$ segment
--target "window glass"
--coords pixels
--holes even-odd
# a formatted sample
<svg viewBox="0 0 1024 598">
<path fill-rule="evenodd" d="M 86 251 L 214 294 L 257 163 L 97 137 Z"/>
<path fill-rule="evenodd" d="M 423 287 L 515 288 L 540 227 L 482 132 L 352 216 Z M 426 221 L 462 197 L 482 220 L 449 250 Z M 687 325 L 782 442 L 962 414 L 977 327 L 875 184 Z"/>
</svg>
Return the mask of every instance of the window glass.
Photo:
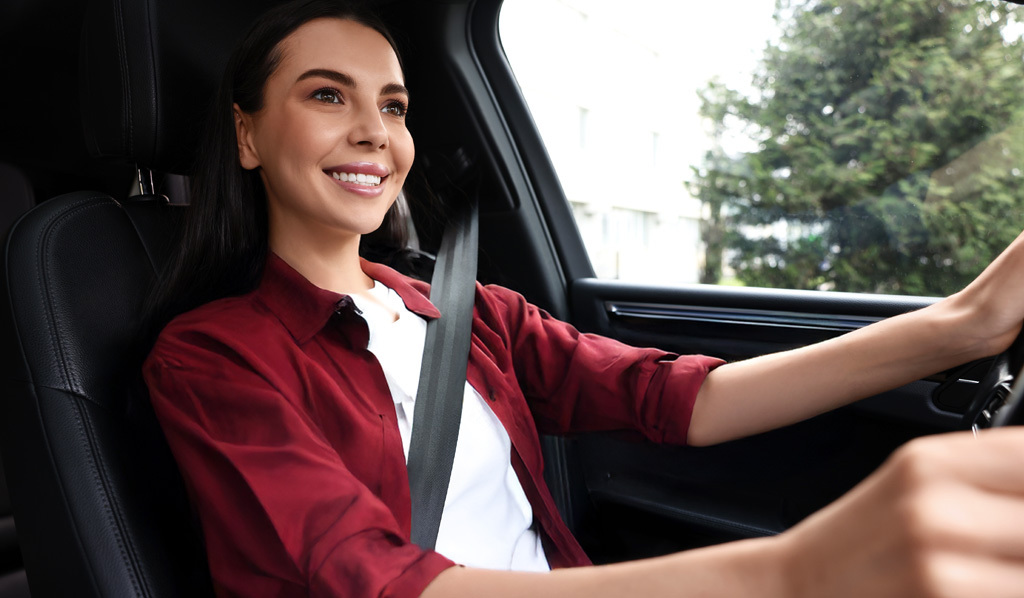
<svg viewBox="0 0 1024 598">
<path fill-rule="evenodd" d="M 900 0 L 671 2 L 660 0 L 631 0 L 627 8 L 611 0 L 505 0 L 499 27 L 503 45 L 566 192 L 594 267 L 600 277 L 657 283 L 701 283 L 920 295 L 945 295 L 960 289 L 1024 228 L 1024 30 L 1016 6 L 993 0 Z"/>
</svg>

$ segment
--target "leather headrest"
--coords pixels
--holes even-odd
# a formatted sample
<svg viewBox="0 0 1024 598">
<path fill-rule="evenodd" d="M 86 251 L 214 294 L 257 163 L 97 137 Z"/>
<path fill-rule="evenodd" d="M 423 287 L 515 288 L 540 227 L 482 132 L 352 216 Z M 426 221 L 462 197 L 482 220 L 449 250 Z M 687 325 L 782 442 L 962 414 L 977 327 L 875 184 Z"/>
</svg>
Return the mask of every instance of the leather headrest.
<svg viewBox="0 0 1024 598">
<path fill-rule="evenodd" d="M 230 53 L 255 17 L 279 0 L 92 0 L 83 23 L 80 63 L 83 127 L 89 152 L 95 157 L 125 160 L 158 171 L 187 175 L 192 169 L 198 136 Z"/>
</svg>

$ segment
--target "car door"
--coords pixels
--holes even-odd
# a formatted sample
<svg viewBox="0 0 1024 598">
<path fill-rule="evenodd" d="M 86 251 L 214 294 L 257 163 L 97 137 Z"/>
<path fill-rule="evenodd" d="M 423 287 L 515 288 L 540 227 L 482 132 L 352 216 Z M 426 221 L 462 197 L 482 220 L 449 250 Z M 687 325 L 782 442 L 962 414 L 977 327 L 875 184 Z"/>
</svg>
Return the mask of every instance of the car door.
<svg viewBox="0 0 1024 598">
<path fill-rule="evenodd" d="M 976 274 L 1020 227 L 1023 199 L 1013 186 L 1022 154 L 1012 139 L 1021 44 L 1014 11 L 1000 6 L 983 15 L 971 7 L 942 16 L 920 6 L 900 17 L 879 2 L 794 3 L 789 12 L 740 1 L 697 7 L 641 2 L 632 17 L 596 1 L 548 0 L 454 2 L 418 17 L 442 33 L 418 60 L 436 60 L 428 105 L 443 123 L 413 123 L 424 133 L 428 166 L 450 163 L 452 155 L 470 156 L 482 174 L 476 184 L 482 208 L 481 279 L 508 285 L 576 327 L 636 345 L 738 360 L 819 342 L 927 305 Z M 974 383 L 987 365 L 983 363 L 919 381 L 786 428 L 708 448 L 655 446 L 615 432 L 546 439 L 549 482 L 567 519 L 595 561 L 613 561 L 781 532 L 849 490 L 910 438 L 958 429 Z M 1015 68 L 985 90 L 942 100 L 916 69 L 930 69 L 937 79 L 963 77 L 992 51 Z M 730 87 L 722 71 L 733 63 L 713 56 L 762 35 L 745 60 L 747 83 Z M 914 30 L 901 41 L 905 55 L 885 58 L 866 26 L 885 32 Z M 671 33 L 694 37 L 677 71 L 661 59 L 672 45 L 652 38 Z M 701 110 L 712 131 L 680 135 L 675 110 Z M 670 160 L 684 160 L 677 188 L 644 184 Z M 944 62 L 954 50 L 933 50 L 968 39 L 977 48 Z M 971 97 L 999 118 L 960 114 Z M 983 214 L 992 201 L 1002 201 L 1001 223 Z M 661 220 L 686 221 L 651 241 Z M 929 127 L 964 128 L 961 136 L 924 133 Z M 903 117 L 924 119 L 922 128 L 903 127 Z M 949 102 L 940 114 L 927 114 L 940 100 Z M 834 51 L 824 52 L 821 36 L 830 36 Z M 705 274 L 717 254 L 717 278 Z M 919 164 L 896 155 L 918 152 Z M 892 157 L 878 152 L 905 143 Z M 867 65 L 843 58 L 856 52 Z M 857 201 L 842 203 L 843 193 L 855 194 Z M 687 206 L 668 205 L 664 193 Z M 708 277 L 727 284 L 697 284 Z M 803 101 L 805 112 L 786 111 Z"/>
</svg>

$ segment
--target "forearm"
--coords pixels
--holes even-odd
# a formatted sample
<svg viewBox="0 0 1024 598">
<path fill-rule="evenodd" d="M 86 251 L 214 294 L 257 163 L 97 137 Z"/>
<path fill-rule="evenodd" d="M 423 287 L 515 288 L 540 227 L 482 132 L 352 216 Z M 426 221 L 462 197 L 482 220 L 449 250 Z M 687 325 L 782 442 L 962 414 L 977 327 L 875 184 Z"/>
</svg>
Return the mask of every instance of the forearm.
<svg viewBox="0 0 1024 598">
<path fill-rule="evenodd" d="M 988 339 L 973 336 L 972 327 L 975 317 L 969 302 L 954 296 L 925 309 L 889 319 L 828 341 L 794 350 L 725 365 L 712 372 L 701 387 L 694 409 L 689 432 L 689 444 L 706 445 L 742 437 L 787 425 L 983 356 L 992 350 Z"/>
<path fill-rule="evenodd" d="M 651 598 L 668 597 L 758 596 L 765 598 L 790 596 L 784 585 L 786 579 L 780 538 L 766 538 L 739 542 L 651 559 L 611 565 L 557 570 L 547 573 L 524 573 L 465 568 L 451 568 L 439 575 L 422 594 L 422 598 L 443 598 L 467 596 L 546 598 L 592 598 L 642 596 Z"/>
</svg>

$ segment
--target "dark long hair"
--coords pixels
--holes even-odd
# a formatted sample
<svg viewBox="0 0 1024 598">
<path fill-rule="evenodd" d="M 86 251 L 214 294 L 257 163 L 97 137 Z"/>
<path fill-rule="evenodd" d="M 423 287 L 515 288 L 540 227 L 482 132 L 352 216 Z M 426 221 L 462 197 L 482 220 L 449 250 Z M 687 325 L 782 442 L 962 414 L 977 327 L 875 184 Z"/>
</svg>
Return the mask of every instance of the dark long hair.
<svg viewBox="0 0 1024 598">
<path fill-rule="evenodd" d="M 193 179 L 190 206 L 187 210 L 182 237 L 173 258 L 150 298 L 143 334 L 145 341 L 152 342 L 161 329 L 175 316 L 218 298 L 243 294 L 254 289 L 261 278 L 268 251 L 268 221 L 266 193 L 258 170 L 245 170 L 240 165 L 233 114 L 233 103 L 246 113 L 256 113 L 263 107 L 265 84 L 281 60 L 280 42 L 305 23 L 320 18 L 334 18 L 354 21 L 380 32 L 399 54 L 394 40 L 381 21 L 357 4 L 340 0 L 296 0 L 273 8 L 259 18 L 229 59 L 203 135 Z M 392 244 L 403 246 L 407 233 L 394 206 L 381 227 Z"/>
</svg>

